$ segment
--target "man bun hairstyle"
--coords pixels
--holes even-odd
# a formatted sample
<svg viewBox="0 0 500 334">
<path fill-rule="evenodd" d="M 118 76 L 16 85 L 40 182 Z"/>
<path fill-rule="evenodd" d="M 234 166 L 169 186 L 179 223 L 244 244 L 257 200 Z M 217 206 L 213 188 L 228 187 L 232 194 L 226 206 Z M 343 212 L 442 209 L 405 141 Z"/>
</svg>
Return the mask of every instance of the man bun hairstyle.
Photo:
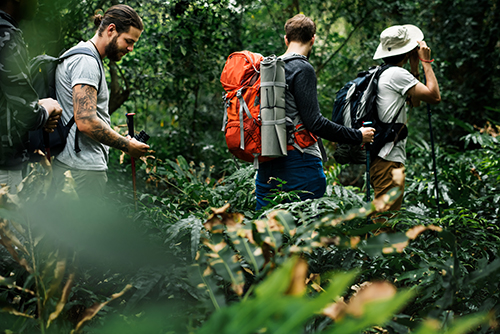
<svg viewBox="0 0 500 334">
<path fill-rule="evenodd" d="M 285 31 L 287 39 L 290 42 L 294 41 L 297 42 L 306 43 L 310 41 L 314 36 L 316 32 L 316 26 L 314 22 L 308 17 L 302 14 L 298 14 L 288 20 L 285 25 Z"/>
<path fill-rule="evenodd" d="M 132 26 L 142 31 L 144 27 L 141 19 L 134 9 L 127 5 L 120 4 L 111 7 L 102 15 L 102 10 L 97 10 L 94 16 L 94 23 L 98 31 L 100 37 L 102 33 L 110 24 L 114 24 L 118 33 L 128 32 L 131 26 Z"/>
</svg>

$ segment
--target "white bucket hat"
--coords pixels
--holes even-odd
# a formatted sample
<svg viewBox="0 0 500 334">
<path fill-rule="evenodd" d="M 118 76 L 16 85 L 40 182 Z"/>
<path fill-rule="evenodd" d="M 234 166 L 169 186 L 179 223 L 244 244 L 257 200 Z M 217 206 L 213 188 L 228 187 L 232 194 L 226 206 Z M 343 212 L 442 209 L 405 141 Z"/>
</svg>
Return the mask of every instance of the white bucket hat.
<svg viewBox="0 0 500 334">
<path fill-rule="evenodd" d="M 417 26 L 406 24 L 408 25 L 399 25 L 390 27 L 384 30 L 380 35 L 380 43 L 373 58 L 374 60 L 403 54 L 412 50 L 419 45 L 417 41 L 421 41 L 425 38 L 422 32 Z"/>
</svg>

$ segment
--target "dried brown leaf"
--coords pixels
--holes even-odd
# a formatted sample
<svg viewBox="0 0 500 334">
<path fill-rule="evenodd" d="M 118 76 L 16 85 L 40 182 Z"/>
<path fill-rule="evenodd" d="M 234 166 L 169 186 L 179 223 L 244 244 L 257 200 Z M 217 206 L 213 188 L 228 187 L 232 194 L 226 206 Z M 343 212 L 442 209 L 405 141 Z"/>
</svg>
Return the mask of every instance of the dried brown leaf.
<svg viewBox="0 0 500 334">
<path fill-rule="evenodd" d="M 252 223 L 254 224 L 256 228 L 258 233 L 265 233 L 266 231 L 266 225 L 267 227 L 266 221 L 262 220 L 256 220 Z"/>
<path fill-rule="evenodd" d="M 4 307 L 3 309 L 2 307 L 2 312 L 10 313 L 10 314 L 23 317 L 30 318 L 36 318 L 32 315 L 26 314 L 18 311 L 13 308 L 9 307 Z"/>
<path fill-rule="evenodd" d="M 323 309 L 322 314 L 330 318 L 335 321 L 337 321 L 341 319 L 345 314 L 346 313 L 347 305 L 344 301 L 342 297 L 340 300 L 335 303 L 330 304 L 325 308 Z"/>
<path fill-rule="evenodd" d="M 49 289 L 48 289 L 44 303 L 45 304 L 55 293 L 58 290 L 64 276 L 64 274 L 66 270 L 66 258 L 62 258 L 57 260 L 54 270 L 54 274 Z"/>
<path fill-rule="evenodd" d="M 69 170 L 64 173 L 65 177 L 65 179 L 62 191 L 67 197 L 74 200 L 78 200 L 79 198 L 77 193 L 75 189 L 76 189 L 76 184 L 71 174 L 71 170 L 70 172 Z"/>
<path fill-rule="evenodd" d="M 230 203 L 226 203 L 223 207 L 219 208 L 214 208 L 212 207 L 211 209 L 215 215 L 220 214 L 225 213 L 230 206 Z"/>
<path fill-rule="evenodd" d="M 217 216 L 213 215 L 204 223 L 204 227 L 209 231 L 213 233 L 222 233 L 223 231 L 222 223 L 220 219 Z"/>
<path fill-rule="evenodd" d="M 350 238 L 350 244 L 351 248 L 356 248 L 358 244 L 361 240 L 361 237 L 359 236 L 355 236 Z"/>
<path fill-rule="evenodd" d="M 239 213 L 226 213 L 221 215 L 222 217 L 222 224 L 226 226 L 228 231 L 233 232 L 242 227 L 242 223 L 244 218 L 244 215 Z"/>
<path fill-rule="evenodd" d="M 292 271 L 292 278 L 289 286 L 286 292 L 287 295 L 291 295 L 296 296 L 302 295 L 305 291 L 306 283 L 306 276 L 308 271 L 308 267 L 307 263 L 303 258 L 299 258 L 296 263 Z"/>
<path fill-rule="evenodd" d="M 118 298 L 122 296 L 125 292 L 132 288 L 132 285 L 128 284 L 121 292 L 114 294 L 110 297 L 110 299 L 105 302 L 101 303 L 96 303 L 92 306 L 84 311 L 84 312 L 81 319 L 78 323 L 74 330 L 70 332 L 72 333 L 76 333 L 79 331 L 86 321 L 90 320 L 106 305 L 113 300 Z"/>
<path fill-rule="evenodd" d="M 67 302 L 68 298 L 73 282 L 75 275 L 73 272 L 69 277 L 63 289 L 61 297 L 56 306 L 55 311 L 51 313 L 47 322 L 47 329 L 53 321 L 59 316 Z"/>
<path fill-rule="evenodd" d="M 22 251 L 26 254 L 29 254 L 27 249 L 25 247 L 19 240 L 15 234 L 10 230 L 9 225 L 9 221 L 5 220 L 4 220 L 0 222 L 0 236 L 2 239 L 4 238 L 8 239 L 11 244 Z"/>
<path fill-rule="evenodd" d="M 220 242 L 216 244 L 212 244 L 209 240 L 205 239 L 202 243 L 215 253 L 218 253 L 227 246 L 227 243 L 223 240 Z M 209 255 L 210 257 L 210 254 Z M 217 256 L 218 258 L 218 255 Z"/>
<path fill-rule="evenodd" d="M 124 161 L 126 154 L 124 151 L 122 151 L 119 158 L 119 164 L 123 164 L 124 162 Z"/>
<path fill-rule="evenodd" d="M 375 282 L 361 287 L 359 291 L 349 300 L 346 310 L 346 312 L 356 317 L 360 317 L 364 312 L 364 308 L 366 304 L 371 302 L 376 301 L 386 300 L 392 298 L 397 292 L 395 287 L 391 283 L 384 281 Z"/>
<path fill-rule="evenodd" d="M 281 210 L 274 210 L 276 211 L 272 211 L 268 216 L 268 221 L 269 229 L 272 231 L 276 231 L 282 233 L 284 232 L 284 227 L 282 223 L 277 218 Z"/>
<path fill-rule="evenodd" d="M 405 167 L 400 167 L 402 168 L 397 168 L 392 170 L 392 176 L 394 183 L 398 185 L 398 186 L 402 186 L 404 184 L 405 178 Z"/>
<path fill-rule="evenodd" d="M 223 229 L 220 225 L 225 225 L 228 231 L 235 231 L 240 228 L 244 218 L 244 215 L 239 213 L 228 213 L 225 211 L 229 208 L 230 204 L 228 203 L 221 208 L 211 208 L 213 213 L 207 220 L 204 224 L 205 228 L 213 233 L 222 233 Z"/>
<path fill-rule="evenodd" d="M 426 230 L 431 230 L 441 232 L 442 230 L 442 228 L 438 226 L 432 225 L 425 226 L 423 225 L 419 225 L 409 229 L 406 233 L 406 235 L 409 239 L 413 240 L 419 235 Z"/>
<path fill-rule="evenodd" d="M 5 284 L 4 282 L 4 286 L 8 287 L 6 288 L 14 289 L 31 294 L 33 296 L 37 295 L 32 291 L 28 289 L 18 286 L 14 284 Z M 1 276 L 0 277 L 0 283 L 6 281 L 6 278 Z"/>
<path fill-rule="evenodd" d="M 239 296 L 242 296 L 244 292 L 244 287 L 245 283 L 234 284 L 234 282 L 231 286 L 232 290 Z"/>
<path fill-rule="evenodd" d="M 14 259 L 17 262 L 22 266 L 31 274 L 33 273 L 33 270 L 26 259 L 22 258 L 16 250 L 16 247 L 13 245 L 12 240 L 5 235 L 5 228 L 4 230 L 1 220 L 0 223 L 0 244 L 4 246 Z"/>
<path fill-rule="evenodd" d="M 311 273 L 307 279 L 306 280 L 306 284 L 310 284 L 308 283 L 313 282 L 319 283 L 321 278 L 320 274 L 316 273 Z"/>
</svg>

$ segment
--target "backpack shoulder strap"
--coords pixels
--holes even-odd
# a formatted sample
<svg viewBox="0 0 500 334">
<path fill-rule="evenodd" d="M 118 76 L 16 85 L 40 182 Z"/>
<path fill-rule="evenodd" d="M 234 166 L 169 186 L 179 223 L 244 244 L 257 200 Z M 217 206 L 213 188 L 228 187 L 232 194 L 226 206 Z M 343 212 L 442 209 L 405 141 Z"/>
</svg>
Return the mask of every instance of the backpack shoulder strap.
<svg viewBox="0 0 500 334">
<path fill-rule="evenodd" d="M 101 71 L 100 75 L 100 80 L 102 83 L 102 74 L 103 70 L 102 63 L 101 59 L 96 56 L 91 50 L 85 47 L 76 47 L 74 48 L 69 50 L 69 51 L 58 58 L 59 62 L 61 62 L 66 59 L 72 56 L 80 54 L 87 55 L 92 57 L 96 60 Z"/>
<path fill-rule="evenodd" d="M 66 59 L 72 56 L 79 54 L 87 55 L 93 57 L 97 62 L 100 69 L 100 84 L 102 82 L 103 78 L 102 74 L 103 70 L 102 63 L 101 59 L 97 57 L 91 50 L 85 47 L 76 47 L 70 50 L 58 58 L 59 62 L 61 62 Z M 75 134 L 75 141 L 74 148 L 76 153 L 79 153 L 81 150 L 79 146 L 79 139 L 78 141 L 79 134 L 78 127 Z M 68 123 L 68 127 L 70 128 L 74 125 L 75 121 L 73 116 Z M 98 86 L 98 93 L 100 88 L 101 84 Z"/>
<path fill-rule="evenodd" d="M 397 65 L 393 65 L 384 63 L 385 64 L 379 65 L 379 68 L 376 74 L 377 78 L 379 78 L 382 73 L 386 70 L 392 67 L 393 67 Z"/>
</svg>

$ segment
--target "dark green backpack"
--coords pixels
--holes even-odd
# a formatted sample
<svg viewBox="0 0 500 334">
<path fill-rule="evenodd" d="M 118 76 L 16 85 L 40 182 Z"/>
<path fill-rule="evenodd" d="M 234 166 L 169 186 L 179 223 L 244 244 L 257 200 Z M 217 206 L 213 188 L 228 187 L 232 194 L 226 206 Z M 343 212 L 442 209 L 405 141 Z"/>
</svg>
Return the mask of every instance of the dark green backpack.
<svg viewBox="0 0 500 334">
<path fill-rule="evenodd" d="M 56 99 L 56 93 L 55 76 L 57 66 L 64 60 L 74 55 L 81 54 L 92 56 L 98 63 L 102 70 L 101 60 L 97 58 L 91 50 L 85 47 L 76 47 L 60 57 L 54 57 L 46 55 L 40 55 L 32 59 L 30 63 L 30 72 L 32 80 L 32 85 L 40 99 L 45 98 L 51 98 Z M 39 160 L 40 156 L 34 152 L 41 150 L 49 157 L 60 153 L 65 147 L 67 137 L 71 128 L 75 122 L 73 116 L 67 124 L 60 120 L 57 127 L 54 132 L 48 133 L 42 129 L 29 132 L 30 140 L 29 145 L 30 161 L 35 161 Z M 75 151 L 80 151 L 76 135 L 75 140 Z"/>
</svg>

